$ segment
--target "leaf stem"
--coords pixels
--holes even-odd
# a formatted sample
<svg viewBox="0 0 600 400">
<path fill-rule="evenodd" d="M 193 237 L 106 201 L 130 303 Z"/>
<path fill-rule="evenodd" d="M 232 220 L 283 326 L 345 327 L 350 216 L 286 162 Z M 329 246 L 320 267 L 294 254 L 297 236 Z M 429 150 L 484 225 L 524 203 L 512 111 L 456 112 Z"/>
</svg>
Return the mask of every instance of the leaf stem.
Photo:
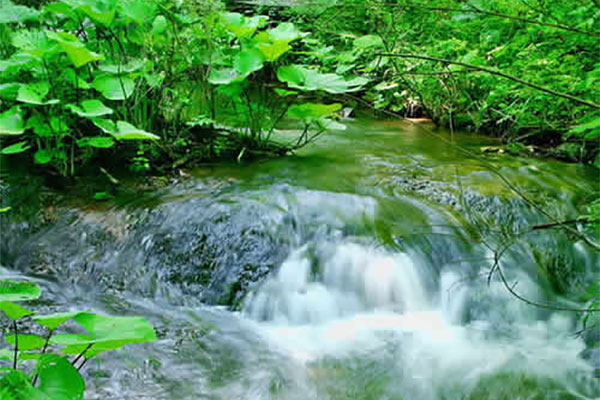
<svg viewBox="0 0 600 400">
<path fill-rule="evenodd" d="M 93 343 L 90 343 L 77 357 L 73 360 L 71 364 L 74 366 L 85 354 L 93 345 Z"/>
<path fill-rule="evenodd" d="M 15 336 L 15 347 L 14 352 L 13 369 L 17 369 L 18 349 L 18 331 L 17 322 L 15 319 L 13 322 L 13 328 Z"/>
<path fill-rule="evenodd" d="M 49 341 L 54 332 L 54 330 L 50 330 L 48 335 L 47 335 L 45 343 L 42 349 L 41 354 L 45 354 L 48 347 Z M 35 386 L 37 382 L 39 375 L 37 372 L 32 381 L 32 386 Z"/>
</svg>

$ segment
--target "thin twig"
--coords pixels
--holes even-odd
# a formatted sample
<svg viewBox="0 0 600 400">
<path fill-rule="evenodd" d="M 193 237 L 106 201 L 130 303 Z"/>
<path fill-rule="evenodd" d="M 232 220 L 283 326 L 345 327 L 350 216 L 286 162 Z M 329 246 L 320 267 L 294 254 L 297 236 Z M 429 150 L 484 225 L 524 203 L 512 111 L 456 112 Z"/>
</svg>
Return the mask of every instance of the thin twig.
<svg viewBox="0 0 600 400">
<path fill-rule="evenodd" d="M 13 328 L 15 336 L 15 347 L 14 352 L 13 369 L 17 369 L 18 349 L 18 331 L 17 322 L 15 319 L 13 322 Z"/>
<path fill-rule="evenodd" d="M 50 330 L 48 335 L 47 335 L 45 343 L 41 352 L 41 354 L 45 354 L 48 347 L 49 341 L 54 331 L 52 330 Z M 39 374 L 37 372 L 32 381 L 32 386 L 35 386 L 37 382 Z"/>
</svg>

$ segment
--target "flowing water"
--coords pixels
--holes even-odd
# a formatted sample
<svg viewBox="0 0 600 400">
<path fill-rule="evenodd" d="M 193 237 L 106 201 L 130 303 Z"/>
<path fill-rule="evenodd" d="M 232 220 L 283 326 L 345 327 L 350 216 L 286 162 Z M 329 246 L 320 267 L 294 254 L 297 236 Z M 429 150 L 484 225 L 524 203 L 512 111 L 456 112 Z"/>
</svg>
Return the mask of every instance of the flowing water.
<svg viewBox="0 0 600 400">
<path fill-rule="evenodd" d="M 155 343 L 129 346 L 86 365 L 88 399 L 370 399 L 374 400 L 493 399 L 592 399 L 600 397 L 598 333 L 591 330 L 577 335 L 579 314 L 533 307 L 511 296 L 496 274 L 487 282 L 495 252 L 513 234 L 549 220 L 511 191 L 475 157 L 471 157 L 456 146 L 479 153 L 480 147 L 493 144 L 490 139 L 468 134 L 451 134 L 403 122 L 354 121 L 347 131 L 329 135 L 295 156 L 241 165 L 222 165 L 200 169 L 160 190 L 99 205 L 66 198 L 43 224 L 2 219 L 0 277 L 28 277 L 45 288 L 41 309 L 94 309 L 108 313 L 145 315 L 155 326 L 160 339 Z M 499 262 L 513 290 L 530 300 L 565 307 L 584 307 L 580 296 L 599 270 L 599 255 L 572 236 L 553 229 L 535 231 L 514 238 Z M 485 157 L 546 212 L 561 218 L 576 217 L 597 186 L 597 171 L 585 167 L 497 154 Z"/>
</svg>

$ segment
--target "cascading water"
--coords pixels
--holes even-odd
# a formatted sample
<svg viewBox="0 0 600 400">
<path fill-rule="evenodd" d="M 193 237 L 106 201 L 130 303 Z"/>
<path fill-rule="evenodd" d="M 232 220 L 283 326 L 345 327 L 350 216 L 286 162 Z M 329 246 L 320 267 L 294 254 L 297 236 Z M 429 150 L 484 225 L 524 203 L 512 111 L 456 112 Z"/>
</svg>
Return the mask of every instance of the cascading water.
<svg viewBox="0 0 600 400">
<path fill-rule="evenodd" d="M 152 198 L 152 206 L 142 201 L 105 212 L 63 206 L 48 225 L 9 222 L 1 216 L 2 229 L 0 277 L 27 277 L 44 286 L 44 299 L 59 310 L 94 308 L 109 313 L 144 315 L 158 328 L 158 342 L 127 347 L 123 352 L 107 354 L 86 366 L 87 399 L 400 400 L 592 399 L 600 396 L 595 369 L 600 367 L 593 330 L 576 336 L 578 315 L 533 307 L 513 298 L 495 274 L 487 285 L 494 256 L 489 248 L 505 239 L 502 232 L 544 222 L 543 217 L 499 186 L 490 173 L 461 158 L 460 169 L 447 167 L 460 156 L 445 144 L 404 126 L 368 123 L 327 138 L 301 155 L 247 166 L 226 166 L 195 172 L 196 177 L 168 188 Z M 580 293 L 598 271 L 599 255 L 560 231 L 542 231 L 516 240 L 500 259 L 505 276 L 521 295 L 538 302 L 581 308 L 582 302 L 568 293 Z M 558 215 L 576 215 L 581 197 L 594 183 L 593 173 L 587 179 L 581 167 L 505 157 L 501 162 L 503 173 L 541 198 Z M 465 222 L 476 214 L 498 225 L 474 234 Z M 463 145 L 481 145 L 483 138 L 456 135 Z"/>
</svg>

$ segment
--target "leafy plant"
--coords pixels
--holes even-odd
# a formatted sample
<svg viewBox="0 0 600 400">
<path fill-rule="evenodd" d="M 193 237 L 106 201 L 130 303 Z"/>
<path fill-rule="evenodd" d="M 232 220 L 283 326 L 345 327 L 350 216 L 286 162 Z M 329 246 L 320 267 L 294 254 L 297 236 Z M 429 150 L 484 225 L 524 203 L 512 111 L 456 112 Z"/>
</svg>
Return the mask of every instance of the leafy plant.
<svg viewBox="0 0 600 400">
<path fill-rule="evenodd" d="M 117 317 L 101 315 L 88 310 L 39 315 L 15 302 L 35 300 L 41 296 L 41 289 L 33 283 L 26 281 L 14 281 L 0 280 L 0 309 L 12 324 L 12 334 L 3 337 L 14 349 L 10 350 L 0 350 L 0 359 L 10 362 L 12 367 L 0 368 L 0 398 L 17 400 L 42 399 L 55 399 L 68 400 L 83 399 L 86 384 L 80 372 L 87 360 L 103 352 L 116 349 L 129 344 L 156 341 L 155 329 L 142 317 Z M 34 322 L 48 331 L 46 336 L 23 333 L 21 325 L 25 322 L 29 324 Z M 77 334 L 57 332 L 65 323 L 72 320 L 78 324 L 84 333 Z M 70 362 L 67 357 L 71 354 L 76 355 Z"/>
</svg>

